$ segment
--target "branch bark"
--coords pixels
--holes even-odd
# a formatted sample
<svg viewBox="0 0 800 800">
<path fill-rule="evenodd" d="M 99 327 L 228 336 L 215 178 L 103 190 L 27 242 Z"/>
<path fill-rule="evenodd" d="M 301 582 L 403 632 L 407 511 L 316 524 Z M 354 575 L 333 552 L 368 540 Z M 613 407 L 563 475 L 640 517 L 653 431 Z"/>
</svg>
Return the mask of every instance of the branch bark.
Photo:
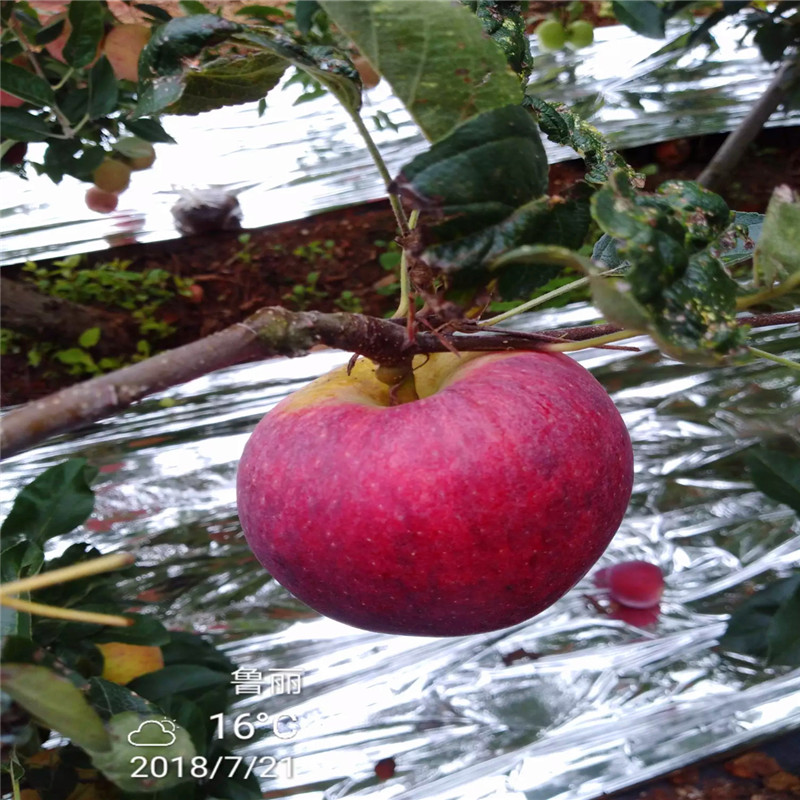
<svg viewBox="0 0 800 800">
<path fill-rule="evenodd" d="M 345 313 L 293 312 L 278 306 L 260 310 L 244 321 L 198 341 L 163 353 L 123 369 L 77 384 L 8 412 L 0 423 L 0 446 L 3 458 L 14 455 L 50 437 L 73 429 L 125 408 L 145 396 L 234 364 L 276 356 L 301 356 L 319 344 L 354 352 L 385 364 L 400 363 L 414 355 L 455 349 L 463 351 L 545 350 L 554 341 L 580 341 L 619 331 L 619 327 L 608 324 L 533 333 L 506 331 L 481 331 L 473 333 L 421 332 L 409 343 L 403 322 Z M 753 327 L 800 322 L 800 311 L 742 317 L 743 322 Z"/>
<path fill-rule="evenodd" d="M 748 145 L 754 140 L 768 119 L 787 95 L 800 70 L 800 63 L 796 57 L 782 63 L 770 84 L 735 131 L 731 133 L 698 178 L 697 182 L 711 191 L 718 192 L 726 185 L 731 178 Z"/>
</svg>

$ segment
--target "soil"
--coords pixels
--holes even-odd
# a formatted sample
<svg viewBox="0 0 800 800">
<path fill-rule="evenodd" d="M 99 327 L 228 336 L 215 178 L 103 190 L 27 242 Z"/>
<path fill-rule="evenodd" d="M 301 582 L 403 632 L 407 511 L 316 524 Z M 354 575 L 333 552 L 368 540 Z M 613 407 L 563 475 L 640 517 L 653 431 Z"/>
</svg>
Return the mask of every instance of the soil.
<svg viewBox="0 0 800 800">
<path fill-rule="evenodd" d="M 143 270 L 162 268 L 193 282 L 192 297 L 179 297 L 160 308 L 159 315 L 176 328 L 176 332 L 158 345 L 165 348 L 178 346 L 226 327 L 264 306 L 283 305 L 293 309 L 308 307 L 325 311 L 356 310 L 375 316 L 388 315 L 396 306 L 396 296 L 385 293 L 395 281 L 395 274 L 381 265 L 378 259 L 395 237 L 394 219 L 386 201 L 379 201 L 328 212 L 294 222 L 243 231 L 190 236 L 168 242 L 128 245 L 89 255 L 88 265 L 117 258 L 132 261 L 130 269 Z M 764 130 L 736 170 L 736 178 L 722 194 L 732 209 L 764 212 L 773 188 L 784 182 L 800 190 L 800 127 Z M 629 150 L 623 154 L 636 169 L 657 166 L 657 171 L 646 179 L 648 191 L 670 178 L 693 179 L 699 174 L 725 137 L 721 135 L 677 140 Z M 33 370 L 24 351 L 3 356 L 1 405 L 6 406 L 37 398 L 80 379 L 63 372 Z M 583 176 L 582 161 L 572 161 L 550 166 L 551 194 L 561 194 Z M 315 272 L 320 274 L 311 297 L 290 299 L 295 285 L 309 288 L 308 275 Z M 4 268 L 3 277 L 20 278 L 21 265 Z"/>
</svg>

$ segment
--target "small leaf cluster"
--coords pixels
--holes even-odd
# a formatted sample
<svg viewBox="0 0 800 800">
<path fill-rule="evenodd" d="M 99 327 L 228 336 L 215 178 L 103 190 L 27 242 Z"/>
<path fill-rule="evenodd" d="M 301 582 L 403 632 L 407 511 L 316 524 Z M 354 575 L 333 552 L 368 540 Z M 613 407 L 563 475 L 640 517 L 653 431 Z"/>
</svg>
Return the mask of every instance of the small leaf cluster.
<svg viewBox="0 0 800 800">
<path fill-rule="evenodd" d="M 3 154 L 19 143 L 42 142 L 47 144 L 42 161 L 33 163 L 36 171 L 59 183 L 66 174 L 88 182 L 102 162 L 111 155 L 119 141 L 132 137 L 151 143 L 173 141 L 156 119 L 141 115 L 135 120 L 130 114 L 137 103 L 137 88 L 134 82 L 117 78 L 109 60 L 102 52 L 106 32 L 118 23 L 103 2 L 71 2 L 67 13 L 50 16 L 43 14 L 27 2 L 3 3 L 0 11 L 2 26 L 2 66 L 0 86 L 3 92 Z M 17 168 L 18 164 L 4 161 L 4 168 Z M 60 51 L 54 45 L 64 43 Z"/>
<path fill-rule="evenodd" d="M 261 797 L 256 778 L 218 776 L 210 783 L 190 779 L 149 782 L 131 777 L 131 749 L 119 732 L 133 731 L 144 721 L 168 718 L 175 723 L 176 742 L 168 748 L 159 747 L 158 755 L 185 760 L 200 755 L 210 760 L 230 754 L 216 737 L 212 715 L 224 714 L 231 700 L 230 681 L 235 665 L 208 641 L 192 633 L 167 630 L 154 614 L 128 612 L 126 608 L 143 602 L 120 592 L 120 578 L 131 570 L 82 578 L 30 592 L 34 601 L 69 609 L 126 615 L 133 623 L 128 628 L 44 618 L 2 607 L 2 656 L 3 690 L 0 696 L 5 718 L 14 721 L 4 732 L 3 791 L 10 791 L 12 783 L 36 791 L 43 800 L 64 800 L 91 792 L 111 800 L 146 796 L 167 788 L 177 800 L 201 800 L 207 797 L 236 800 Z M 91 483 L 98 471 L 83 459 L 72 459 L 47 469 L 20 491 L 0 530 L 3 582 L 83 563 L 100 555 L 88 542 L 71 543 L 58 557 L 45 557 L 47 542 L 72 532 L 90 516 L 95 503 Z M 102 678 L 103 656 L 97 645 L 112 642 L 161 648 L 164 667 L 143 675 L 123 686 Z M 71 740 L 55 749 L 41 749 L 52 731 Z M 148 747 L 132 753 L 148 755 Z"/>
</svg>

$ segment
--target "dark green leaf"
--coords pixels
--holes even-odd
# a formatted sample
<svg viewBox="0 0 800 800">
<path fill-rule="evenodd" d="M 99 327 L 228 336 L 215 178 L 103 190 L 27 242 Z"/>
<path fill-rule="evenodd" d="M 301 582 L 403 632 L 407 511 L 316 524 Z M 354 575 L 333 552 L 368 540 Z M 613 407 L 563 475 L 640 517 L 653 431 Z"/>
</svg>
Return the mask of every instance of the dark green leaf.
<svg viewBox="0 0 800 800">
<path fill-rule="evenodd" d="M 134 621 L 133 625 L 123 628 L 105 626 L 102 630 L 91 637 L 92 641 L 96 643 L 113 642 L 122 642 L 130 644 L 160 646 L 166 645 L 170 641 L 171 635 L 160 620 L 151 615 L 136 614 L 138 615 L 129 615 Z"/>
<path fill-rule="evenodd" d="M 25 69 L 7 61 L 3 61 L 0 83 L 0 88 L 7 93 L 38 106 L 49 106 L 53 104 L 55 99 L 51 86 L 45 79 L 38 76 Z"/>
<path fill-rule="evenodd" d="M 209 720 L 197 704 L 187 698 L 175 695 L 161 699 L 160 707 L 164 712 L 190 735 L 195 747 L 199 753 L 203 753 L 207 750 Z"/>
<path fill-rule="evenodd" d="M 592 254 L 592 259 L 597 262 L 602 263 L 607 269 L 615 269 L 619 267 L 624 263 L 618 254 L 615 239 L 607 234 L 604 234 L 595 244 Z"/>
<path fill-rule="evenodd" d="M 505 54 L 510 67 L 516 73 L 527 83 L 533 66 L 529 40 L 526 32 L 526 22 L 521 12 L 520 3 L 503 0 L 477 0 L 476 15 L 491 38 L 498 44 Z"/>
<path fill-rule="evenodd" d="M 579 248 L 588 229 L 590 218 L 586 204 L 578 201 L 565 201 L 544 196 L 519 207 L 510 216 L 498 223 L 476 232 L 438 244 L 428 245 L 422 256 L 431 266 L 450 273 L 468 273 L 480 271 L 482 276 L 465 274 L 459 282 L 474 283 L 478 279 L 489 278 L 487 270 L 504 255 L 522 246 L 539 244 L 560 245 L 574 249 Z M 530 290 L 544 284 L 553 277 L 552 271 L 537 267 L 520 274 L 519 294 L 504 295 L 508 298 L 523 295 Z M 507 291 L 511 292 L 511 283 L 517 283 L 513 277 L 502 277 Z"/>
<path fill-rule="evenodd" d="M 578 262 L 586 260 L 570 249 L 553 245 L 523 245 L 494 260 L 490 265 L 491 272 L 500 272 L 498 283 L 498 290 L 503 298 L 521 298 L 527 296 L 534 290 L 543 286 L 567 267 L 582 273 L 585 268 Z"/>
<path fill-rule="evenodd" d="M 69 4 L 68 16 L 71 27 L 71 32 L 63 50 L 64 59 L 68 65 L 79 69 L 87 66 L 96 58 L 100 44 L 104 35 L 104 8 L 102 3 L 92 0 L 88 2 L 73 2 Z"/>
<path fill-rule="evenodd" d="M 280 8 L 272 6 L 253 5 L 250 5 L 239 8 L 236 12 L 237 15 L 247 16 L 258 19 L 268 19 L 272 17 L 278 17 L 283 18 L 287 15 L 284 10 Z"/>
<path fill-rule="evenodd" d="M 595 302 L 610 321 L 650 334 L 664 351 L 678 359 L 693 363 L 716 363 L 724 356 L 741 351 L 745 335 L 735 322 L 737 285 L 726 273 L 717 254 L 729 227 L 731 214 L 721 199 L 691 182 L 672 181 L 663 185 L 655 195 L 634 191 L 625 173 L 619 172 L 592 197 L 592 213 L 599 226 L 616 241 L 617 257 L 631 264 L 621 279 L 603 279 L 596 275 L 591 280 Z"/>
<path fill-rule="evenodd" d="M 783 57 L 785 50 L 793 43 L 793 32 L 790 26 L 777 23 L 764 23 L 755 31 L 754 42 L 758 47 L 763 58 L 770 63 L 780 61 Z"/>
<path fill-rule="evenodd" d="M 72 88 L 65 96 L 63 91 L 58 99 L 60 109 L 69 122 L 77 126 L 88 113 L 90 96 L 88 87 L 82 87 L 80 88 Z"/>
<path fill-rule="evenodd" d="M 321 9 L 317 0 L 297 0 L 295 10 L 295 21 L 300 32 L 304 36 L 308 35 L 312 27 L 314 14 Z"/>
<path fill-rule="evenodd" d="M 181 8 L 185 13 L 190 15 L 207 14 L 209 9 L 204 4 L 198 0 L 180 0 L 179 4 Z"/>
<path fill-rule="evenodd" d="M 585 161 L 587 173 L 584 179 L 587 183 L 601 185 L 607 182 L 612 172 L 622 170 L 632 180 L 634 176 L 634 171 L 619 154 L 612 150 L 601 133 L 595 128 L 564 105 L 557 105 L 526 94 L 523 100 L 523 106 L 531 110 L 545 136 L 553 142 L 570 147 Z"/>
<path fill-rule="evenodd" d="M 445 137 L 459 124 L 482 112 L 520 102 L 522 91 L 519 79 L 509 68 L 502 52 L 492 40 L 486 37 L 480 23 L 467 8 L 442 0 L 411 0 L 401 3 L 347 0 L 325 1 L 321 5 L 333 21 L 355 44 L 376 70 L 386 79 L 429 140 L 436 142 Z"/>
<path fill-rule="evenodd" d="M 180 99 L 169 108 L 169 113 L 182 114 L 195 114 L 216 108 L 260 100 L 277 85 L 288 65 L 286 61 L 270 52 L 255 54 L 224 57 L 208 63 L 198 70 L 191 70 L 186 74 L 184 90 Z"/>
<path fill-rule="evenodd" d="M 744 7 L 749 5 L 749 0 L 728 0 L 723 3 L 723 7 L 709 14 L 698 27 L 693 30 L 686 44 L 688 50 L 703 42 L 709 40 L 713 41 L 709 31 L 717 24 L 725 18 L 736 14 Z"/>
<path fill-rule="evenodd" d="M 44 141 L 52 134 L 50 126 L 45 120 L 29 111 L 18 108 L 3 108 L 2 115 L 2 134 L 4 138 L 25 142 Z"/>
<path fill-rule="evenodd" d="M 658 3 L 651 0 L 614 0 L 611 5 L 614 15 L 618 21 L 640 34 L 650 38 L 665 38 L 665 18 L 662 6 Z"/>
<path fill-rule="evenodd" d="M 130 120 L 128 119 L 123 120 L 123 124 L 131 133 L 140 138 L 153 143 L 176 143 L 173 137 L 170 136 L 156 120 L 143 118 L 145 119 Z"/>
<path fill-rule="evenodd" d="M 192 664 L 198 666 L 204 666 L 221 672 L 232 673 L 236 667 L 230 659 L 210 642 L 195 634 L 179 631 L 171 631 L 170 640 L 162 649 L 165 666 L 180 664 Z"/>
<path fill-rule="evenodd" d="M 135 121 L 138 117 L 160 113 L 170 105 L 180 99 L 183 92 L 184 84 L 183 76 L 179 74 L 169 76 L 143 84 L 144 88 L 140 93 L 138 102 L 130 118 Z"/>
<path fill-rule="evenodd" d="M 770 450 L 763 447 L 759 447 L 750 450 L 747 455 L 747 465 L 756 487 L 765 494 L 777 501 L 788 505 L 800 515 L 800 457 L 775 450 Z"/>
<path fill-rule="evenodd" d="M 144 699 L 126 687 L 122 686 L 99 677 L 91 677 L 88 681 L 89 689 L 87 699 L 103 720 L 107 720 L 113 715 L 127 711 L 133 711 L 147 715 L 158 715 L 162 710 Z"/>
<path fill-rule="evenodd" d="M 108 59 L 103 55 L 92 68 L 89 74 L 89 93 L 88 112 L 90 119 L 96 119 L 111 113 L 116 107 L 119 93 L 117 81 Z"/>
<path fill-rule="evenodd" d="M 142 12 L 161 22 L 170 22 L 172 18 L 168 11 L 156 5 L 147 3 L 134 3 L 135 7 Z"/>
<path fill-rule="evenodd" d="M 343 106 L 351 111 L 358 111 L 361 106 L 361 82 L 358 73 L 345 53 L 329 46 L 318 45 L 304 46 L 298 44 L 289 38 L 272 31 L 257 32 L 249 31 L 237 36 L 237 40 L 257 45 L 287 61 L 307 73 L 330 90 Z"/>
<path fill-rule="evenodd" d="M 86 520 L 94 508 L 94 494 L 89 484 L 97 474 L 97 469 L 89 465 L 85 458 L 75 458 L 51 467 L 22 489 L 16 498 L 9 514 L 0 528 L 0 534 L 3 538 L 21 536 L 40 544 L 51 538 L 68 532 Z"/>
<path fill-rule="evenodd" d="M 520 106 L 507 106 L 486 112 L 456 128 L 448 137 L 438 142 L 403 167 L 392 188 L 398 191 L 416 208 L 433 212 L 446 218 L 446 233 L 448 237 L 493 225 L 508 217 L 522 205 L 542 195 L 546 189 L 548 172 L 547 161 L 537 126 L 528 112 Z"/>
<path fill-rule="evenodd" d="M 150 700 L 156 702 L 162 698 L 176 694 L 211 686 L 230 683 L 231 675 L 200 666 L 192 666 L 183 664 L 165 667 L 161 670 L 149 673 L 134 680 L 128 685 L 132 690 Z"/>
<path fill-rule="evenodd" d="M 767 660 L 769 664 L 787 665 L 794 667 L 800 667 L 800 584 L 794 592 L 779 608 L 773 617 L 767 632 L 767 643 L 768 647 Z"/>
<path fill-rule="evenodd" d="M 55 672 L 43 666 L 21 663 L 5 663 L 1 669 L 3 689 L 43 724 L 69 738 L 79 746 L 99 751 L 108 750 L 109 739 L 101 720 L 80 691 L 73 683 Z"/>
<path fill-rule="evenodd" d="M 767 657 L 769 650 L 769 630 L 774 618 L 778 611 L 800 591 L 800 574 L 775 582 L 755 594 L 739 606 L 731 616 L 725 633 L 720 641 L 720 645 L 725 649 L 735 652 L 748 654 L 761 658 Z"/>
<path fill-rule="evenodd" d="M 199 55 L 204 48 L 218 44 L 226 40 L 233 34 L 242 30 L 242 26 L 212 14 L 207 14 L 172 19 L 165 25 L 156 29 L 142 52 L 139 62 L 139 73 L 140 81 L 154 80 L 166 76 L 180 76 L 184 69 L 185 60 Z"/>
<path fill-rule="evenodd" d="M 42 28 L 36 33 L 35 39 L 34 39 L 37 45 L 45 45 L 55 40 L 61 35 L 65 28 L 65 21 L 62 17 L 61 19 L 57 19 L 57 21 Z"/>
</svg>

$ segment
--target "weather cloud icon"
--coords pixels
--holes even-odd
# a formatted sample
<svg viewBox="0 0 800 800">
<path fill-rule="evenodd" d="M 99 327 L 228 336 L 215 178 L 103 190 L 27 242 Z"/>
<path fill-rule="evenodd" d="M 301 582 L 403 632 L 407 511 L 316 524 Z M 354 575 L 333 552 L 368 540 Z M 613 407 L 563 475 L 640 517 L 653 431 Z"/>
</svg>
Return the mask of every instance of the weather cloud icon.
<svg viewBox="0 0 800 800">
<path fill-rule="evenodd" d="M 157 720 L 150 719 L 142 722 L 137 729 L 128 734 L 127 738 L 130 745 L 138 747 L 168 747 L 176 742 L 176 723 L 169 719 Z"/>
</svg>

